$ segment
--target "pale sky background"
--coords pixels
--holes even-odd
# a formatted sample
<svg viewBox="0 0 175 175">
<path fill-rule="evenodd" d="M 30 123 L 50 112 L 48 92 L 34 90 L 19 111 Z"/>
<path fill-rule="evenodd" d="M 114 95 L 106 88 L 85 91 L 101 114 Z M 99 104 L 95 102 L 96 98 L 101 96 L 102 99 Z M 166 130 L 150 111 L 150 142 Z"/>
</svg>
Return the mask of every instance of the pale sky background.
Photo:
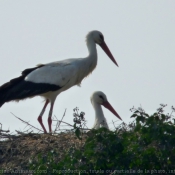
<svg viewBox="0 0 175 175">
<path fill-rule="evenodd" d="M 92 30 L 98 30 L 103 33 L 106 42 L 120 67 L 116 67 L 99 46 L 97 46 L 98 54 L 98 65 L 91 75 L 82 81 L 81 87 L 75 86 L 59 95 L 55 104 L 53 113 L 57 118 L 61 119 L 65 109 L 67 110 L 64 120 L 73 124 L 73 108 L 78 107 L 86 113 L 85 117 L 88 122 L 87 125 L 90 129 L 94 122 L 94 111 L 90 101 L 90 95 L 95 91 L 99 90 L 104 92 L 107 96 L 109 101 L 126 123 L 133 120 L 130 117 L 132 113 L 128 110 L 133 106 L 137 107 L 141 106 L 150 114 L 154 112 L 158 108 L 160 103 L 168 104 L 167 112 L 171 112 L 171 106 L 175 104 L 175 80 L 174 76 L 175 62 L 175 0 L 124 0 L 95 0 L 82 1 L 80 0 L 51 0 L 18 0 L 14 1 L 6 0 L 0 0 L 0 83 L 1 85 L 13 78 L 18 77 L 23 69 L 35 67 L 37 63 L 47 63 L 68 58 L 83 58 L 88 54 L 85 42 L 85 37 L 88 32 Z M 25 126 L 9 112 L 11 112 L 24 120 L 29 121 L 33 125 L 40 128 L 37 118 L 43 106 L 43 99 L 38 97 L 17 103 L 13 102 L 7 103 L 0 108 L 0 121 L 3 125 L 3 129 L 18 130 L 23 130 Z M 109 124 L 112 120 L 117 121 L 116 117 L 106 109 L 103 110 Z M 48 131 L 47 117 L 49 105 L 43 119 L 45 125 Z M 108 125 L 112 128 L 114 126 Z"/>
</svg>

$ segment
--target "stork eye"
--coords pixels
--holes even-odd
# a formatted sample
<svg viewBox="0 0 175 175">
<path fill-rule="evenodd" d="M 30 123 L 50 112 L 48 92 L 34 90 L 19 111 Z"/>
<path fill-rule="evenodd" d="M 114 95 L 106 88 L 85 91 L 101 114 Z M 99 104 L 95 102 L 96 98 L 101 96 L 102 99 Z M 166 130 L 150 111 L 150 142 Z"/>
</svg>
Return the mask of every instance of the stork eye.
<svg viewBox="0 0 175 175">
<path fill-rule="evenodd" d="M 103 41 L 104 39 L 103 35 L 100 35 L 100 37 Z"/>
<path fill-rule="evenodd" d="M 104 100 L 103 96 L 99 95 L 99 97 L 103 100 Z"/>
</svg>

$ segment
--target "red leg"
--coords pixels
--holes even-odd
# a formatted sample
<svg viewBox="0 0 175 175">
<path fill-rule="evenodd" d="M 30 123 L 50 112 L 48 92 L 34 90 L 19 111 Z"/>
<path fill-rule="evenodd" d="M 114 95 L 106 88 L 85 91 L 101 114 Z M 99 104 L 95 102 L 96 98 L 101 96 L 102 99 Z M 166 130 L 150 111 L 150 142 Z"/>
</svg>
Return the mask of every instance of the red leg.
<svg viewBox="0 0 175 175">
<path fill-rule="evenodd" d="M 50 134 L 52 131 L 52 126 L 51 128 L 52 120 L 52 114 L 54 103 L 55 102 L 51 102 L 51 107 L 50 108 L 48 120 L 49 130 Z"/>
<path fill-rule="evenodd" d="M 38 120 L 40 124 L 44 131 L 44 133 L 48 133 L 47 132 L 44 126 L 42 121 L 42 117 L 49 102 L 49 100 L 46 100 L 45 104 L 38 118 Z"/>
</svg>

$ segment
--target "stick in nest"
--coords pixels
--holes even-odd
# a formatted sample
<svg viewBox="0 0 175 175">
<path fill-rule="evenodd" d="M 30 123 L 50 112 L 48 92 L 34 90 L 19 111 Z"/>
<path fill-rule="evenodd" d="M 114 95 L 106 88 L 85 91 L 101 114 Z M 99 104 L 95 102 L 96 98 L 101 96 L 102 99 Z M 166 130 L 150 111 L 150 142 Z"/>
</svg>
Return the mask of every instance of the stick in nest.
<svg viewBox="0 0 175 175">
<path fill-rule="evenodd" d="M 66 108 L 62 117 L 61 121 L 58 120 L 56 116 L 55 116 L 57 120 L 57 125 L 56 123 L 55 131 L 54 131 L 55 133 L 58 129 L 59 131 L 60 125 L 62 121 L 65 116 L 66 110 L 67 110 Z"/>
<path fill-rule="evenodd" d="M 29 126 L 32 126 L 30 127 L 34 128 L 39 131 L 43 132 L 43 131 L 37 128 L 25 121 L 15 115 L 11 112 L 11 114 L 21 121 Z"/>
</svg>

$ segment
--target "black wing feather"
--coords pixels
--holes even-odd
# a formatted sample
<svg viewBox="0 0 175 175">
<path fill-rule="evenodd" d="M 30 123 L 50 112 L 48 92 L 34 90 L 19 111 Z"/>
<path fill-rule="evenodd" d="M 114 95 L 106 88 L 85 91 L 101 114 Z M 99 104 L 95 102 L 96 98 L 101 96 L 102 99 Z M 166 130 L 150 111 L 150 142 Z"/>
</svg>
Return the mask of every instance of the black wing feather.
<svg viewBox="0 0 175 175">
<path fill-rule="evenodd" d="M 55 91 L 62 88 L 56 85 L 43 83 L 34 83 L 27 81 L 24 80 L 27 75 L 38 68 L 39 68 L 45 65 L 40 65 L 40 66 L 33 68 L 25 69 L 22 73 L 22 75 L 16 78 L 15 78 L 4 84 L 0 87 L 0 107 L 6 102 L 8 102 L 12 100 L 24 99 L 25 98 L 30 97 L 51 91 Z"/>
</svg>

